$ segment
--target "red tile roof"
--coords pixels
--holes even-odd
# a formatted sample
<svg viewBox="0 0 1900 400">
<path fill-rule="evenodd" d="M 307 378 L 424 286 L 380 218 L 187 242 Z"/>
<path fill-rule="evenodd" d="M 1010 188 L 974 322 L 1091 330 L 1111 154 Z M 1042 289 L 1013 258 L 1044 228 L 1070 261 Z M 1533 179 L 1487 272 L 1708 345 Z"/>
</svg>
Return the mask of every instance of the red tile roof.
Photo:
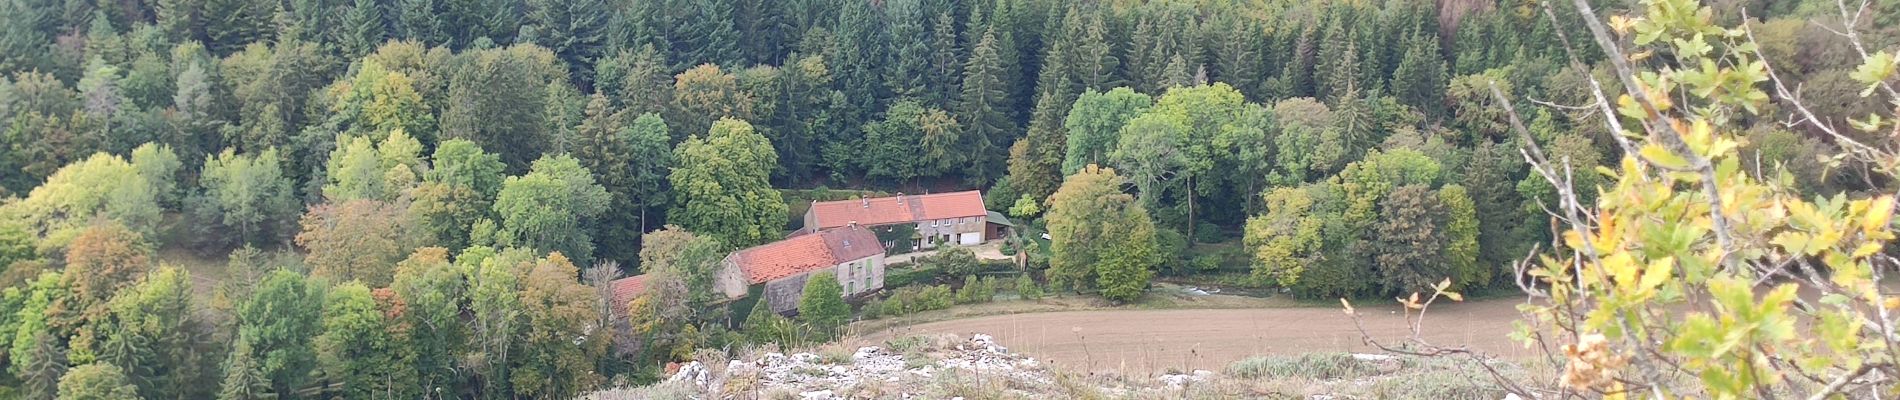
<svg viewBox="0 0 1900 400">
<path fill-rule="evenodd" d="M 619 308 L 625 311 L 625 309 L 632 300 L 645 292 L 647 288 L 646 276 L 643 274 L 617 279 L 611 282 L 613 307 Z"/>
<path fill-rule="evenodd" d="M 987 214 L 980 191 L 968 191 L 919 195 L 903 195 L 888 197 L 822 202 L 814 202 L 809 212 L 814 216 L 812 226 L 806 229 L 823 229 L 847 226 L 854 222 L 860 225 L 873 226 L 941 219 L 983 216 Z"/>
<path fill-rule="evenodd" d="M 775 242 L 740 250 L 730 255 L 730 259 L 739 266 L 746 276 L 749 284 L 759 284 L 834 266 L 847 261 L 855 260 L 883 253 L 885 250 L 872 232 L 862 228 L 841 228 L 821 231 L 817 233 L 798 236 Z"/>
</svg>

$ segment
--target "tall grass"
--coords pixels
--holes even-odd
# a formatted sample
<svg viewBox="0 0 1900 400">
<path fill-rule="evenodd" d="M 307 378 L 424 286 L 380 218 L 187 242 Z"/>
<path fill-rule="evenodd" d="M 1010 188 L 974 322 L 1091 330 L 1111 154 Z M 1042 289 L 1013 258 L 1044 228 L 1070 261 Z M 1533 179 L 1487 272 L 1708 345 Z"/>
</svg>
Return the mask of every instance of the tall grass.
<svg viewBox="0 0 1900 400">
<path fill-rule="evenodd" d="M 1231 376 L 1248 379 L 1296 377 L 1323 380 L 1355 379 L 1379 374 L 1378 368 L 1372 364 L 1355 359 L 1351 354 L 1339 352 L 1313 353 L 1296 356 L 1270 356 L 1254 357 L 1235 362 L 1228 367 L 1227 373 Z"/>
</svg>

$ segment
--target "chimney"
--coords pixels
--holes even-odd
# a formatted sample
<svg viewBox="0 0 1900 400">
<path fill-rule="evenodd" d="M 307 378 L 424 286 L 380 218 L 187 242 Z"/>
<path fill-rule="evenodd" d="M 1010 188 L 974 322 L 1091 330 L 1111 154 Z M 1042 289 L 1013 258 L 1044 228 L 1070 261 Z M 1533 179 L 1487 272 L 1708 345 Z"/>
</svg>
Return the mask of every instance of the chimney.
<svg viewBox="0 0 1900 400">
<path fill-rule="evenodd" d="M 899 205 L 904 203 L 904 193 L 902 192 L 897 192 L 895 196 L 896 201 Z"/>
<path fill-rule="evenodd" d="M 861 203 L 863 208 L 868 208 L 869 206 L 868 198 L 861 198 Z"/>
</svg>

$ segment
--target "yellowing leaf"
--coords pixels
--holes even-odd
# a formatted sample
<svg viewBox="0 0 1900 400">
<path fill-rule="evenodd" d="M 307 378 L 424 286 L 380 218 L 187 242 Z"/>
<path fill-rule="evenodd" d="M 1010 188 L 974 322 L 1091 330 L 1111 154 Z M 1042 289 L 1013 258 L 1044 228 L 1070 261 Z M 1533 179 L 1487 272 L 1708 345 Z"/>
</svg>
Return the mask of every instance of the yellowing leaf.
<svg viewBox="0 0 1900 400">
<path fill-rule="evenodd" d="M 1462 302 L 1463 298 L 1461 294 L 1454 292 L 1444 292 L 1443 295 L 1448 298 L 1452 299 L 1454 301 Z"/>
<path fill-rule="evenodd" d="M 1811 241 L 1810 235 L 1802 232 L 1791 232 L 1779 233 L 1771 242 L 1782 247 L 1785 251 L 1798 254 L 1811 255 L 1808 249 Z"/>
<path fill-rule="evenodd" d="M 1882 245 L 1876 242 L 1866 242 L 1857 247 L 1852 254 L 1851 257 L 1856 258 L 1863 258 L 1877 253 L 1882 250 Z"/>
<path fill-rule="evenodd" d="M 1890 221 L 1892 216 L 1895 203 L 1895 198 L 1891 195 L 1884 195 L 1873 199 L 1866 218 L 1862 220 L 1861 229 L 1865 232 L 1874 232 L 1886 228 Z"/>
<path fill-rule="evenodd" d="M 1351 305 L 1346 299 L 1342 297 L 1343 298 L 1338 299 L 1344 308 L 1344 313 L 1348 315 L 1354 314 L 1355 310 Z"/>
<path fill-rule="evenodd" d="M 1665 168 L 1674 169 L 1680 169 L 1685 168 L 1689 165 L 1686 160 L 1663 147 L 1661 145 L 1652 143 L 1643 147 L 1639 152 L 1647 160 Z"/>
<path fill-rule="evenodd" d="M 1643 273 L 1638 286 L 1648 291 L 1659 287 L 1673 275 L 1673 270 L 1674 264 L 1673 257 L 1664 257 L 1664 258 L 1651 262 Z"/>
<path fill-rule="evenodd" d="M 1630 18 L 1622 15 L 1614 15 L 1609 18 L 1609 26 L 1619 35 L 1627 35 L 1630 30 L 1635 26 L 1636 20 Z"/>
</svg>

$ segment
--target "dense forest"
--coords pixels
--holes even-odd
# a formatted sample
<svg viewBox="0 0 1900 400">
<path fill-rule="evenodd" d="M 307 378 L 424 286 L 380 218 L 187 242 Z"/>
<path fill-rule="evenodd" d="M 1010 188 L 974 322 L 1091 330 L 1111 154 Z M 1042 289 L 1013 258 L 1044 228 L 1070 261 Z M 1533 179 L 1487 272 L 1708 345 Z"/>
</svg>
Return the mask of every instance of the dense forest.
<svg viewBox="0 0 1900 400">
<path fill-rule="evenodd" d="M 1232 1 L 866 0 L 0 0 L 0 286 L 0 384 L 23 398 L 565 398 L 616 382 L 648 380 L 665 361 L 691 358 L 693 349 L 833 334 L 852 312 L 838 304 L 812 304 L 794 321 L 749 307 L 715 307 L 709 274 L 726 251 L 776 240 L 797 227 L 781 189 L 842 189 L 905 192 L 983 189 L 986 203 L 1052 235 L 1046 250 L 1033 241 L 1022 290 L 1079 291 L 1124 302 L 1141 296 L 1153 276 L 1239 273 L 1247 284 L 1285 289 L 1302 298 L 1377 297 L 1420 291 L 1512 288 L 1514 266 L 1535 248 L 1562 248 L 1556 188 L 1533 171 L 1521 149 L 1534 147 L 1572 173 L 1581 201 L 1591 203 L 1626 152 L 1593 105 L 1614 74 L 1574 8 L 1517 0 Z M 1862 99 L 1859 43 L 1844 39 L 1833 3 L 1736 0 L 1702 18 L 1751 27 L 1752 44 L 1783 79 L 1799 83 L 1817 119 L 1844 126 L 1891 107 Z M 1743 169 L 1812 195 L 1887 188 L 1885 176 L 1835 156 L 1839 144 L 1805 126 L 1782 123 L 1781 99 L 1760 98 L 1762 110 L 1708 109 L 1710 117 L 1742 126 Z M 1871 48 L 1892 44 L 1896 3 L 1879 0 L 1858 28 Z M 632 305 L 610 304 L 608 280 L 644 272 L 662 282 Z M 228 264 L 194 271 L 162 261 L 175 253 Z M 1645 6 L 1598 0 L 1612 16 Z"/>
</svg>

